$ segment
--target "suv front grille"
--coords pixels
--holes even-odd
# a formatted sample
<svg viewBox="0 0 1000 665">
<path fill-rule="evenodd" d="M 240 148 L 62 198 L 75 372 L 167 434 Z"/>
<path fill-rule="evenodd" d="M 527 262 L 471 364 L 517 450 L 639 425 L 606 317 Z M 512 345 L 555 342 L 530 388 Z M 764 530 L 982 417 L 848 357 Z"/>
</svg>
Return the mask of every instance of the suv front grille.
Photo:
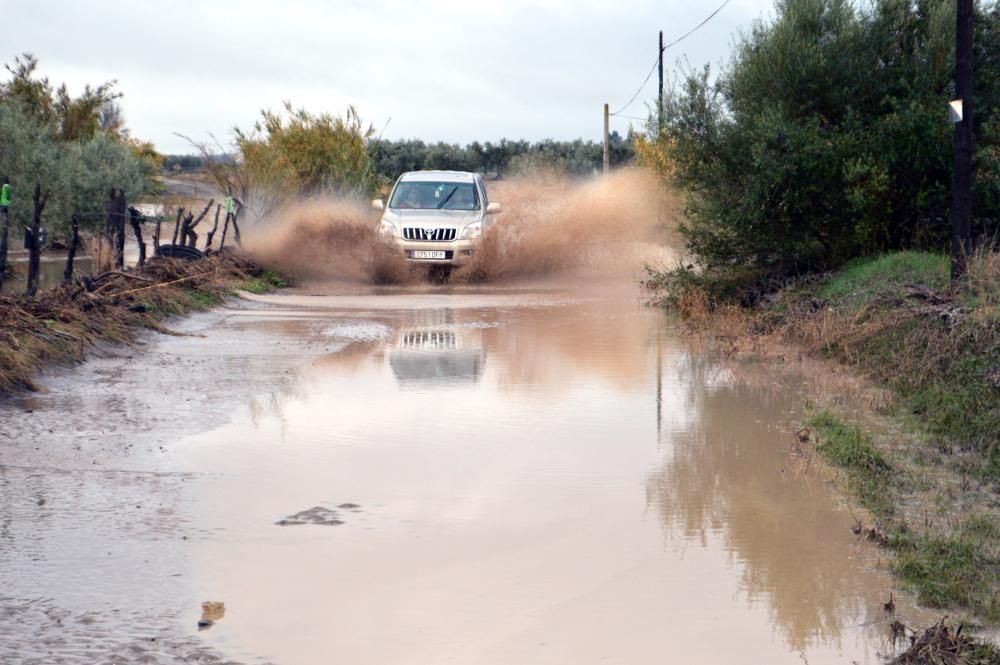
<svg viewBox="0 0 1000 665">
<path fill-rule="evenodd" d="M 451 241 L 455 240 L 456 234 L 456 229 L 450 228 L 427 228 L 403 227 L 403 238 L 407 240 L 424 241 Z"/>
<path fill-rule="evenodd" d="M 457 348 L 457 338 L 455 332 L 445 331 L 410 331 L 402 334 L 400 344 L 403 349 L 414 350 L 432 350 L 453 349 Z"/>
</svg>

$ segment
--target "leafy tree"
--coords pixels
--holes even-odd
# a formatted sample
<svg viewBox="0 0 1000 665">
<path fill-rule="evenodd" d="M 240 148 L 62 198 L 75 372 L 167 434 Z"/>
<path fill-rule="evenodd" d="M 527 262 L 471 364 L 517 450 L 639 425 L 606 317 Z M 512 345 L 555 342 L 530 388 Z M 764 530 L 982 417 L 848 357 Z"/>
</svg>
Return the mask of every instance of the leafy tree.
<svg viewBox="0 0 1000 665">
<path fill-rule="evenodd" d="M 50 195 L 42 217 L 44 225 L 57 235 L 67 230 L 73 211 L 80 212 L 83 227 L 96 228 L 102 224 L 104 204 L 108 192 L 112 187 L 123 188 L 130 197 L 138 197 L 150 190 L 159 157 L 152 145 L 130 138 L 119 111 L 117 123 L 102 125 L 102 112 L 121 95 L 113 91 L 114 82 L 86 88 L 81 96 L 73 98 L 63 85 L 54 91 L 48 79 L 37 77 L 38 60 L 30 54 L 24 54 L 5 67 L 12 77 L 5 83 L 0 83 L 0 174 L 9 176 L 14 194 L 11 209 L 12 229 L 18 230 L 31 219 L 32 207 L 30 192 L 38 181 Z"/>
<path fill-rule="evenodd" d="M 714 81 L 708 69 L 690 72 L 665 102 L 666 127 L 642 143 L 642 158 L 689 192 L 688 222 L 682 229 L 695 256 L 709 269 L 752 269 L 784 273 L 834 266 L 858 255 L 906 247 L 945 248 L 949 227 L 952 128 L 945 119 L 945 105 L 952 93 L 954 6 L 947 0 L 876 0 L 860 8 L 844 0 L 778 0 L 774 20 L 758 22 L 737 41 L 731 60 Z M 1000 27 L 995 8 L 977 8 L 976 27 L 976 190 L 974 206 L 979 230 L 995 229 L 1000 211 L 996 164 L 1000 83 L 996 46 Z"/>
</svg>

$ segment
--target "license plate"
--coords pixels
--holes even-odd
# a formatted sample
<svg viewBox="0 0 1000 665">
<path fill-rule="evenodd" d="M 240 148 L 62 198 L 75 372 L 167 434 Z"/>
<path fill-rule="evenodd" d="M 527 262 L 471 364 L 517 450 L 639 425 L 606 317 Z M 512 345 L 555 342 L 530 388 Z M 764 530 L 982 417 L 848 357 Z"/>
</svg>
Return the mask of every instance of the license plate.
<svg viewBox="0 0 1000 665">
<path fill-rule="evenodd" d="M 432 251 L 414 250 L 412 253 L 412 258 L 417 259 L 445 259 L 446 255 L 445 251 Z"/>
</svg>

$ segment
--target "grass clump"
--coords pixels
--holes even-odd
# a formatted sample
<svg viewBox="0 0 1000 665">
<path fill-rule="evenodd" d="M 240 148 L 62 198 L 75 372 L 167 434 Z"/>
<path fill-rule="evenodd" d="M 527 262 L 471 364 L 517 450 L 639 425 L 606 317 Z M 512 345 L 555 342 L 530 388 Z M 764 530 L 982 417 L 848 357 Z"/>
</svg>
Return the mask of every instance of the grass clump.
<svg viewBox="0 0 1000 665">
<path fill-rule="evenodd" d="M 810 419 L 810 424 L 821 435 L 817 449 L 836 465 L 859 473 L 881 476 L 887 474 L 891 469 L 881 453 L 872 445 L 871 437 L 857 426 L 846 423 L 829 411 L 823 411 Z"/>
<path fill-rule="evenodd" d="M 285 288 L 289 286 L 288 281 L 279 274 L 270 270 L 264 270 L 258 275 L 247 281 L 242 287 L 245 291 L 256 294 L 262 294 L 270 292 L 276 289 Z"/>
<path fill-rule="evenodd" d="M 875 445 L 872 436 L 855 424 L 848 423 L 829 411 L 820 411 L 807 422 L 815 430 L 817 451 L 829 461 L 847 472 L 851 490 L 878 521 L 877 540 L 897 553 L 892 569 L 917 596 L 922 604 L 937 608 L 964 607 L 991 621 L 1000 619 L 1000 524 L 986 514 L 970 515 L 953 527 L 942 529 L 926 523 L 916 528 L 908 524 L 897 508 L 902 488 L 910 482 L 906 472 L 893 466 Z"/>
<path fill-rule="evenodd" d="M 873 444 L 871 436 L 859 427 L 845 422 L 829 411 L 822 411 L 809 419 L 808 423 L 816 433 L 816 449 L 831 463 L 846 470 L 853 490 L 864 506 L 870 510 L 881 520 L 888 520 L 895 512 L 892 493 L 893 469 L 881 453 Z"/>
<path fill-rule="evenodd" d="M 195 289 L 188 292 L 185 295 L 188 302 L 188 308 L 198 310 L 208 309 L 222 303 L 224 298 L 222 294 L 212 291 Z"/>
<path fill-rule="evenodd" d="M 928 533 L 917 535 L 904 532 L 897 533 L 891 540 L 898 556 L 892 568 L 916 594 L 920 603 L 933 607 L 945 608 L 955 606 L 968 607 L 991 622 L 1000 620 L 1000 563 L 996 556 L 998 541 L 995 533 L 985 534 L 977 533 L 969 526 L 982 521 L 981 516 L 966 521 L 950 534 Z"/>
<path fill-rule="evenodd" d="M 829 300 L 839 301 L 844 304 L 857 304 L 868 301 L 880 294 L 899 290 L 908 284 L 919 284 L 935 290 L 947 288 L 949 280 L 950 262 L 947 256 L 927 252 L 903 251 L 875 257 L 855 259 L 822 284 L 816 291 L 818 297 Z"/>
</svg>

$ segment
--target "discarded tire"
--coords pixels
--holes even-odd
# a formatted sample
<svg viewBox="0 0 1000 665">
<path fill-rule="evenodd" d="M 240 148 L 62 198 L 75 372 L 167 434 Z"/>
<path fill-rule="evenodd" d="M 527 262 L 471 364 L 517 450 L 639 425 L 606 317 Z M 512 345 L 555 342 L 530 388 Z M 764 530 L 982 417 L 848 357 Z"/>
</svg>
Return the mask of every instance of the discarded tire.
<svg viewBox="0 0 1000 665">
<path fill-rule="evenodd" d="M 159 245 L 159 252 L 160 256 L 171 258 L 178 258 L 188 260 L 196 260 L 204 258 L 205 254 L 198 249 L 181 245 L 169 244 Z"/>
</svg>

